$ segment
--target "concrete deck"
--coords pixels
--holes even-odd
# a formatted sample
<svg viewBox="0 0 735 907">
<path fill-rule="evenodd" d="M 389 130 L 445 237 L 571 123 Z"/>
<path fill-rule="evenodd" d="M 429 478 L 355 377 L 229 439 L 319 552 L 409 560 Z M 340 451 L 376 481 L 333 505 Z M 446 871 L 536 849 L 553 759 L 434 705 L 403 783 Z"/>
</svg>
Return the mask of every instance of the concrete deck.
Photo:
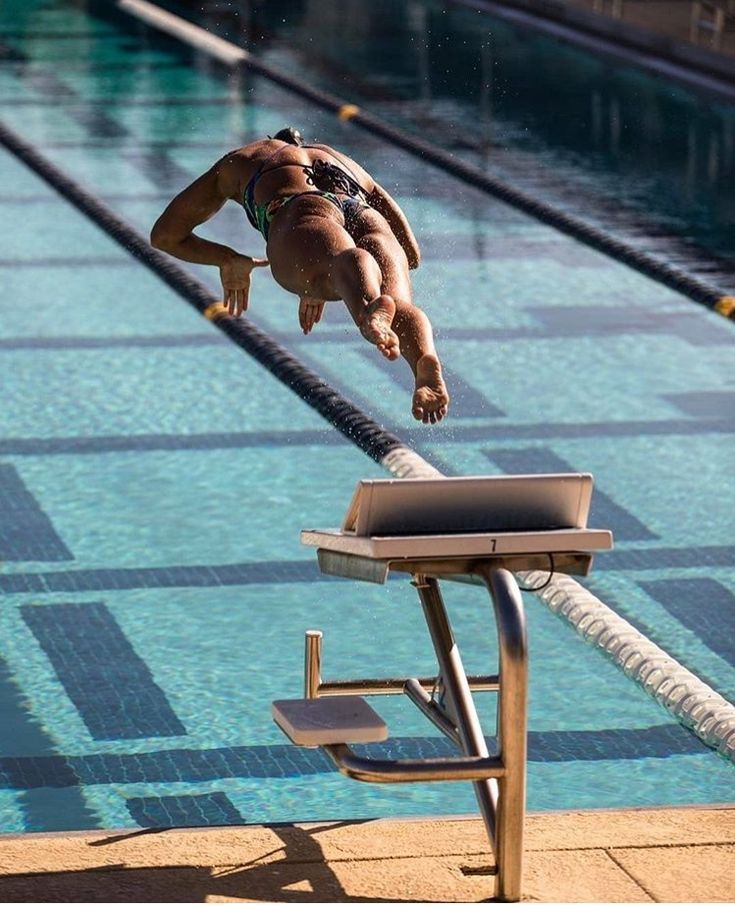
<svg viewBox="0 0 735 907">
<path fill-rule="evenodd" d="M 494 877 L 488 870 L 488 847 L 480 819 L 462 817 L 449 819 L 394 820 L 296 825 L 129 831 L 0 837 L 0 902 L 132 902 L 225 902 L 248 901 L 313 902 L 388 901 L 474 902 L 493 899 Z M 529 815 L 526 826 L 524 900 L 547 902 L 725 902 L 735 899 L 735 807 L 582 812 Z"/>
</svg>

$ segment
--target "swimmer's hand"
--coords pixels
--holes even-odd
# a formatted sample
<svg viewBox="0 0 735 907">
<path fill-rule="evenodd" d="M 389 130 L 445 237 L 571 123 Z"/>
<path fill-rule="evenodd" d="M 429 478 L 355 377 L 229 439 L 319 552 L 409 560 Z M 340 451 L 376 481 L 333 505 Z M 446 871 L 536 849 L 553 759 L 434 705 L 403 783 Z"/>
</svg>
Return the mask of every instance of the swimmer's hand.
<svg viewBox="0 0 735 907">
<path fill-rule="evenodd" d="M 246 255 L 235 254 L 220 266 L 220 276 L 224 294 L 224 302 L 229 314 L 238 317 L 248 309 L 251 280 L 251 275 L 254 268 L 261 267 L 267 267 L 269 263 L 266 259 L 256 259 Z"/>
<path fill-rule="evenodd" d="M 320 321 L 323 311 L 325 303 L 324 301 L 310 297 L 302 296 L 299 303 L 299 321 L 304 334 L 309 334 L 315 324 Z"/>
</svg>

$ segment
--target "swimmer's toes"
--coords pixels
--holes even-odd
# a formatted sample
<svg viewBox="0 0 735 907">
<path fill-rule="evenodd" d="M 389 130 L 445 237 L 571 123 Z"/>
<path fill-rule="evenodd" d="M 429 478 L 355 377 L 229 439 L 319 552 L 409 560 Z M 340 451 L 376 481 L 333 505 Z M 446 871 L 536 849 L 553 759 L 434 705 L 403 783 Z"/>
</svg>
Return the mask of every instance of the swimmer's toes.
<svg viewBox="0 0 735 907">
<path fill-rule="evenodd" d="M 396 308 L 394 300 L 389 295 L 383 295 L 378 297 L 367 306 L 360 328 L 361 333 L 370 343 L 374 344 L 385 357 L 391 360 L 397 359 L 400 355 L 400 343 L 398 337 L 391 327 Z"/>
<path fill-rule="evenodd" d="M 393 331 L 389 331 L 389 336 L 377 344 L 379 351 L 388 359 L 392 361 L 398 359 L 400 356 L 400 344 L 398 338 Z"/>
<path fill-rule="evenodd" d="M 448 410 L 449 396 L 442 375 L 439 360 L 432 356 L 424 356 L 418 363 L 416 375 L 416 387 L 412 402 L 412 413 L 415 418 L 425 424 L 435 424 L 443 419 Z"/>
<path fill-rule="evenodd" d="M 435 424 L 443 419 L 448 409 L 448 396 L 443 386 L 434 388 L 423 386 L 419 386 L 413 395 L 412 408 L 412 413 L 415 419 L 426 424 Z"/>
</svg>

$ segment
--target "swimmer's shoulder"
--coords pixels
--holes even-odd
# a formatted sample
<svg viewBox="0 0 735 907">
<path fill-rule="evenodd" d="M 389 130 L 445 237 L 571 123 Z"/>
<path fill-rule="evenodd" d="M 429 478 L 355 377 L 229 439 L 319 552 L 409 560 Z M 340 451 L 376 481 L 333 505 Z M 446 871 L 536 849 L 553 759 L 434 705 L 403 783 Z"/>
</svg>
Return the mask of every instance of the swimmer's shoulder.
<svg viewBox="0 0 735 907">
<path fill-rule="evenodd" d="M 218 187 L 222 195 L 240 200 L 247 184 L 276 145 L 281 144 L 270 140 L 262 140 L 231 150 L 221 157 L 213 166 L 212 170 L 216 178 Z"/>
</svg>

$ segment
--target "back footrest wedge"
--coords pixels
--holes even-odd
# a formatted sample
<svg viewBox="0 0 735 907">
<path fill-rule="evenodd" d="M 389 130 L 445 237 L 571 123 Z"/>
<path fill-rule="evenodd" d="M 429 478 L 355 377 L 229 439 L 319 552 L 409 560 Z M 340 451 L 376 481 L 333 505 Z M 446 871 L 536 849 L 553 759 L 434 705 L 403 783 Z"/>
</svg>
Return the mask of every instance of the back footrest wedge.
<svg viewBox="0 0 735 907">
<path fill-rule="evenodd" d="M 301 746 L 318 746 L 345 743 L 366 743 L 382 741 L 388 738 L 388 726 L 361 696 L 340 696 L 309 699 L 279 700 L 272 703 L 272 713 L 274 721 L 295 744 Z"/>
</svg>

